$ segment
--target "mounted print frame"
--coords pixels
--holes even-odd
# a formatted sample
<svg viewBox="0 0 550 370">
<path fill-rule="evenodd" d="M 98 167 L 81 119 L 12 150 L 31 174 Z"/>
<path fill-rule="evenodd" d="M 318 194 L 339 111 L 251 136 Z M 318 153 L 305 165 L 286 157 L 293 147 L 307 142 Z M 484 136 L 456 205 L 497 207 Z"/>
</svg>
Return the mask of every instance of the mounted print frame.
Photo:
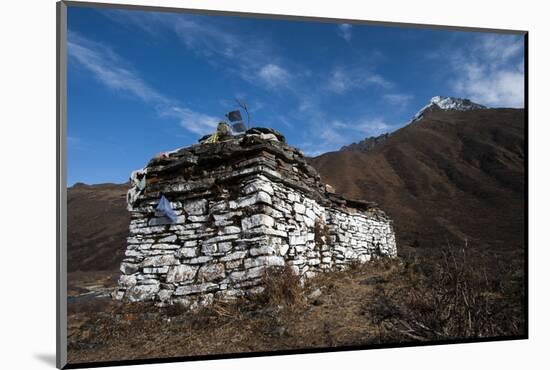
<svg viewBox="0 0 550 370">
<path fill-rule="evenodd" d="M 373 21 L 61 1 L 57 5 L 57 367 L 71 368 L 340 351 L 523 339 L 528 337 L 527 286 L 528 134 L 527 63 L 528 35 L 527 31 L 410 24 Z"/>
</svg>

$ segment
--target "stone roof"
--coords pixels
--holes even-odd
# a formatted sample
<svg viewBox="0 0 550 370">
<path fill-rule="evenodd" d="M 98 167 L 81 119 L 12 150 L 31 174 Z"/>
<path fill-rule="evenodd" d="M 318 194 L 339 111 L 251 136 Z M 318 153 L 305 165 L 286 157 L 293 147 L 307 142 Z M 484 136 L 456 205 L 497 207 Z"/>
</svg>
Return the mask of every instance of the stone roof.
<svg viewBox="0 0 550 370">
<path fill-rule="evenodd" d="M 282 183 L 305 193 L 323 205 L 336 205 L 340 208 L 351 208 L 364 211 L 375 211 L 384 215 L 377 207 L 376 203 L 346 198 L 331 191 L 322 182 L 316 169 L 310 165 L 301 151 L 288 145 L 283 135 L 275 130 L 266 128 L 253 128 L 243 134 L 225 137 L 214 143 L 204 142 L 159 155 L 152 159 L 143 170 L 146 174 L 146 188 L 137 198 L 137 204 L 144 201 L 158 199 L 160 195 L 185 194 L 186 198 L 195 198 L 204 197 L 216 190 L 218 186 L 226 187 L 244 177 L 260 173 L 273 181 Z"/>
</svg>

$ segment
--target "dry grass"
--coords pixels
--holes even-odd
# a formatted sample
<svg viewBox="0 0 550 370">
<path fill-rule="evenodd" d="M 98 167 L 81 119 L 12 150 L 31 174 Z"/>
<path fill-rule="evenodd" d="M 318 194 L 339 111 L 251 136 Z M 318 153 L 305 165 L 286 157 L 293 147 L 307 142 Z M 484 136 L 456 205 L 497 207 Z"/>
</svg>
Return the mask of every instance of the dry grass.
<svg viewBox="0 0 550 370">
<path fill-rule="evenodd" d="M 404 342 L 440 339 L 522 334 L 523 328 L 521 277 L 509 268 L 493 263 L 490 270 L 482 268 L 483 262 L 478 256 L 472 261 L 467 251 L 453 250 L 437 259 L 377 259 L 364 265 L 358 265 L 346 271 L 321 274 L 301 285 L 298 278 L 290 274 L 288 270 L 270 270 L 264 279 L 266 289 L 258 295 L 228 303 L 218 302 L 197 311 L 190 312 L 178 306 L 159 308 L 147 303 L 123 303 L 95 298 L 95 302 L 73 303 L 69 304 L 69 362 L 73 363 L 247 352 Z"/>
<path fill-rule="evenodd" d="M 378 286 L 375 292 L 373 303 L 365 307 L 373 323 L 379 327 L 381 342 L 422 341 L 447 340 L 465 338 L 477 338 L 515 335 L 524 332 L 523 293 L 523 275 L 518 273 L 518 266 L 510 265 L 508 269 L 496 269 L 474 250 L 469 250 L 466 243 L 464 247 L 456 248 L 449 245 L 443 249 L 439 258 L 428 262 L 409 261 L 395 272 L 402 278 L 393 276 L 392 280 L 400 283 L 388 287 Z"/>
<path fill-rule="evenodd" d="M 300 283 L 299 277 L 293 273 L 291 268 L 287 265 L 283 267 L 274 267 L 267 270 L 263 278 L 262 285 L 266 288 L 260 293 L 251 297 L 256 302 L 263 306 L 285 307 L 289 309 L 293 309 L 301 308 L 304 303 L 304 290 Z"/>
</svg>

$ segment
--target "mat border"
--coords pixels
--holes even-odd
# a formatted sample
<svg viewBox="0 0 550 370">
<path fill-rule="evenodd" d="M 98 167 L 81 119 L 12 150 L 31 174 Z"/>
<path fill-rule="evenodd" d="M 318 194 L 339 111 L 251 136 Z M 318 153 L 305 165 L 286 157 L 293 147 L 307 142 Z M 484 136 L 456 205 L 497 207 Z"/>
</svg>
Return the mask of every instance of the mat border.
<svg viewBox="0 0 550 370">
<path fill-rule="evenodd" d="M 67 125 L 67 88 L 66 84 L 67 76 L 67 4 L 59 1 L 56 5 L 56 122 L 56 238 L 57 245 L 56 255 L 56 368 L 63 368 L 67 363 L 67 191 L 66 162 L 67 156 L 66 147 Z"/>
<path fill-rule="evenodd" d="M 56 200 L 56 228 L 57 232 L 56 267 L 56 368 L 67 369 L 166 363 L 256 357 L 352 351 L 371 349 L 416 347 L 440 345 L 478 343 L 514 340 L 524 340 L 529 338 L 529 309 L 528 299 L 529 295 L 528 244 L 529 177 L 528 114 L 528 70 L 528 31 L 474 27 L 444 26 L 445 25 L 378 21 L 291 15 L 244 12 L 155 6 L 71 1 L 58 1 L 56 5 L 56 127 L 56 173 L 57 177 Z M 252 17 L 259 19 L 275 19 L 332 23 L 341 23 L 409 28 L 524 35 L 524 134 L 525 146 L 524 197 L 525 201 L 524 214 L 525 226 L 524 234 L 525 270 L 524 291 L 525 335 L 510 336 L 411 343 L 389 343 L 377 345 L 367 345 L 320 348 L 311 348 L 262 352 L 235 353 L 194 356 L 143 359 L 97 362 L 67 363 L 67 186 L 66 168 L 67 158 L 66 144 L 67 128 L 67 9 L 69 7 L 82 7 L 118 9 L 226 16 Z"/>
</svg>

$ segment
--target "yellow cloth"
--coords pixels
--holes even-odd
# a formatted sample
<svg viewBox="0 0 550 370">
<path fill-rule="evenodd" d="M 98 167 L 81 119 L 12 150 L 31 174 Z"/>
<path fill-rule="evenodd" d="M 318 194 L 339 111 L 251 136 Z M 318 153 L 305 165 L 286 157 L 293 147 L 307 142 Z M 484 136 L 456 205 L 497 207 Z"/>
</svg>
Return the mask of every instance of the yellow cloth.
<svg viewBox="0 0 550 370">
<path fill-rule="evenodd" d="M 216 143 L 218 140 L 219 135 L 217 131 L 211 135 L 206 141 L 208 143 Z"/>
</svg>

